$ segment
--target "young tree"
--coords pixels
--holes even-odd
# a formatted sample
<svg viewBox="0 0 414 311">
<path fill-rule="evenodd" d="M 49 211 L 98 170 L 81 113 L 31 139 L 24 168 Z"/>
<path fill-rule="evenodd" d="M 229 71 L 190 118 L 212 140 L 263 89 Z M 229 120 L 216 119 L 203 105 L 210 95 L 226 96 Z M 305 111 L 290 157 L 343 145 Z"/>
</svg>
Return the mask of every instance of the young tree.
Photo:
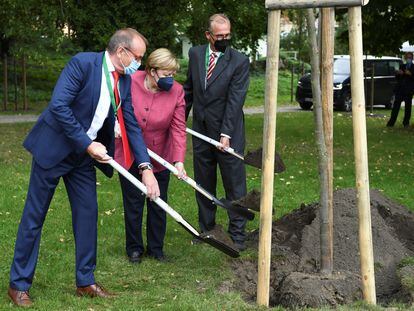
<svg viewBox="0 0 414 311">
<path fill-rule="evenodd" d="M 321 220 L 321 233 L 320 237 L 321 251 L 321 270 L 325 270 L 326 263 L 330 258 L 324 258 L 329 251 L 328 225 L 326 221 L 327 219 L 329 195 L 328 191 L 329 185 L 329 176 L 328 171 L 329 161 L 328 152 L 325 139 L 325 134 L 323 124 L 322 99 L 321 90 L 320 55 L 316 33 L 315 18 L 313 9 L 307 9 L 307 25 L 309 40 L 311 51 L 311 65 L 313 104 L 315 131 L 315 136 L 318 153 L 319 183 L 320 191 L 320 199 L 319 197 Z"/>
</svg>

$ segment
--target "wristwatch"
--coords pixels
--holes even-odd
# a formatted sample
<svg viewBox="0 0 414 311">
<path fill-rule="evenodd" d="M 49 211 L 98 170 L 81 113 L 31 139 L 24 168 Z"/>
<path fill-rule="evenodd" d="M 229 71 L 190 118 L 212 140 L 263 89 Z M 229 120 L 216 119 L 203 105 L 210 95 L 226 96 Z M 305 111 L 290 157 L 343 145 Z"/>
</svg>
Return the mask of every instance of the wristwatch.
<svg viewBox="0 0 414 311">
<path fill-rule="evenodd" d="M 153 169 L 153 165 L 149 163 L 146 163 L 144 164 L 139 167 L 140 173 L 141 173 L 145 170 L 151 170 Z"/>
</svg>

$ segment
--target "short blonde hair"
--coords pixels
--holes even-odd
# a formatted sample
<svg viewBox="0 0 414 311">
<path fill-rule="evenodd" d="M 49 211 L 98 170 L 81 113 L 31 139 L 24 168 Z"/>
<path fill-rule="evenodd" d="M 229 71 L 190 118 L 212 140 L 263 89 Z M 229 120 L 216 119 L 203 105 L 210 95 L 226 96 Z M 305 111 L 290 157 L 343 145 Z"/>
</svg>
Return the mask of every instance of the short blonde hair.
<svg viewBox="0 0 414 311">
<path fill-rule="evenodd" d="M 160 48 L 155 50 L 149 55 L 149 56 L 146 62 L 146 71 L 148 72 L 152 69 L 156 69 L 172 71 L 178 71 L 180 66 L 178 61 L 175 55 L 169 50 L 165 48 Z"/>
</svg>

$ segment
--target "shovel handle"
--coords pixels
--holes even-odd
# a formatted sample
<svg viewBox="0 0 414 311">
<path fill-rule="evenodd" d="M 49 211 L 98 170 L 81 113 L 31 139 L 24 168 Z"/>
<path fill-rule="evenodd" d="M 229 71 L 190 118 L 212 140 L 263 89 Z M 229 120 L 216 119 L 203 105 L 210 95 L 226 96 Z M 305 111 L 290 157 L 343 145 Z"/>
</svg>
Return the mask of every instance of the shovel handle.
<svg viewBox="0 0 414 311">
<path fill-rule="evenodd" d="M 178 171 L 176 167 L 175 167 L 167 161 L 149 149 L 147 149 L 149 156 L 157 162 L 165 167 L 172 173 L 177 176 L 178 175 Z M 182 180 L 188 184 L 196 190 L 212 201 L 214 201 L 214 197 L 207 191 L 200 186 L 191 178 L 187 176 L 184 176 L 184 177 L 180 179 Z"/>
<path fill-rule="evenodd" d="M 147 148 L 148 153 L 151 158 L 152 158 L 157 162 L 168 169 L 169 171 L 175 175 L 178 175 L 178 171 L 176 167 L 171 164 L 160 156 L 149 149 Z"/>
<path fill-rule="evenodd" d="M 215 146 L 215 147 L 219 147 L 224 148 L 224 152 L 225 151 L 228 153 L 233 155 L 242 160 L 244 160 L 244 156 L 238 153 L 231 147 L 225 147 L 219 142 L 213 139 L 195 131 L 191 129 L 187 128 L 186 127 L 186 132 L 194 136 L 211 144 Z"/>
<path fill-rule="evenodd" d="M 155 198 L 157 199 L 152 200 L 161 208 L 173 218 L 187 228 L 194 236 L 199 236 L 199 233 L 189 224 L 184 220 L 180 214 L 179 214 L 173 209 L 164 201 L 159 197 Z M 112 158 L 108 163 L 117 171 L 128 180 L 133 184 L 142 192 L 146 195 L 147 194 L 147 190 L 146 186 L 135 177 L 123 167 L 114 160 Z"/>
</svg>

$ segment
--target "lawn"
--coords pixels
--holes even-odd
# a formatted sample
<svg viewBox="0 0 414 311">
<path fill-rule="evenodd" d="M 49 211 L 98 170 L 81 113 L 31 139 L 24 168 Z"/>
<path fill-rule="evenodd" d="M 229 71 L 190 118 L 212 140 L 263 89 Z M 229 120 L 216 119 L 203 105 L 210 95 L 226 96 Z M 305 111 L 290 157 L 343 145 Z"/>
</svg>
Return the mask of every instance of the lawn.
<svg viewBox="0 0 414 311">
<path fill-rule="evenodd" d="M 109 289 L 119 294 L 114 300 L 90 299 L 80 299 L 74 296 L 74 245 L 71 224 L 70 208 L 64 188 L 60 182 L 44 225 L 39 261 L 31 294 L 35 302 L 35 310 L 145 310 L 149 309 L 168 310 L 263 310 L 243 300 L 238 292 L 223 293 L 218 289 L 224 280 L 235 279 L 230 268 L 231 259 L 207 245 L 190 245 L 191 236 L 169 217 L 164 251 L 173 262 L 161 264 L 146 258 L 141 265 L 131 265 L 125 257 L 123 216 L 118 178 L 108 179 L 98 172 L 99 217 L 97 280 Z M 287 170 L 275 177 L 275 218 L 299 207 L 302 202 L 309 203 L 318 200 L 317 163 L 313 132 L 313 115 L 309 112 L 279 114 L 277 122 L 277 148 L 285 162 Z M 6 295 L 9 271 L 17 228 L 26 195 L 31 159 L 21 145 L 32 124 L 17 124 L 13 125 L 0 125 L 1 136 L 0 141 L 0 236 L 0 310 L 12 310 Z M 369 163 L 371 187 L 379 189 L 389 196 L 414 210 L 413 181 L 414 158 L 413 129 L 386 128 L 384 119 L 368 118 Z M 349 114 L 334 113 L 335 163 L 335 188 L 352 187 L 354 182 L 353 144 L 352 139 L 352 120 Z M 197 213 L 193 192 L 188 186 L 173 179 L 171 185 L 169 203 L 191 223 L 197 225 Z M 263 120 L 260 115 L 246 116 L 247 151 L 261 146 Z M 248 167 L 248 189 L 260 188 L 261 176 L 260 170 Z M 192 161 L 191 144 L 189 140 L 186 164 L 187 172 L 192 175 Z M 227 224 L 224 210 L 218 210 L 218 223 Z M 248 231 L 258 229 L 258 218 L 248 224 Z M 248 250 L 241 258 L 256 257 L 256 250 Z M 221 184 L 219 194 L 223 193 Z M 351 310 L 354 306 L 345 308 Z"/>
</svg>

